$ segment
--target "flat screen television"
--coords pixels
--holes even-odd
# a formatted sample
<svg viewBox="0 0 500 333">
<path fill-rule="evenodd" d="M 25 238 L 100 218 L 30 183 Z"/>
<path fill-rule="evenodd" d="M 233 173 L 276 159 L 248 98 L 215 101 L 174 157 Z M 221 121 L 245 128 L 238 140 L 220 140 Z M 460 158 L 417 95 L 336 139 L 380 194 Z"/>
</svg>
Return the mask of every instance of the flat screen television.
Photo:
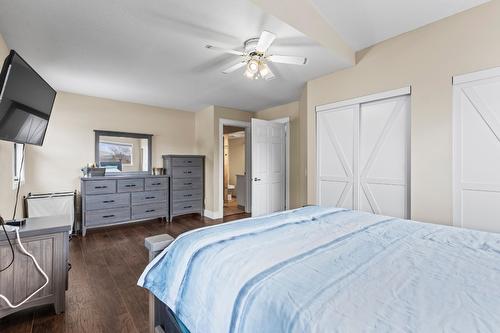
<svg viewBox="0 0 500 333">
<path fill-rule="evenodd" d="M 0 140 L 11 141 L 17 143 L 39 145 L 43 144 L 44 139 L 50 116 L 56 95 L 56 91 L 25 61 L 12 49 L 3 65 L 0 75 Z"/>
</svg>

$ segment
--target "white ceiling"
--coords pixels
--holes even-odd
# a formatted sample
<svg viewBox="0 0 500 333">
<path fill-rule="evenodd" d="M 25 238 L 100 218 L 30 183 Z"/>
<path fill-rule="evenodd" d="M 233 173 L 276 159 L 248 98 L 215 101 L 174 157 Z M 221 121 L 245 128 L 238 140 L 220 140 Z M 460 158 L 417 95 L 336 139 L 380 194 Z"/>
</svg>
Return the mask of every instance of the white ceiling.
<svg viewBox="0 0 500 333">
<path fill-rule="evenodd" d="M 267 14 L 249 0 L 151 0 L 147 1 L 127 0 L 46 0 L 42 1 L 22 0 L 0 0 L 0 31 L 10 48 L 15 49 L 57 90 L 178 109 L 196 111 L 211 104 L 253 111 L 297 100 L 305 83 L 309 80 L 333 72 L 346 66 L 329 51 L 290 26 Z M 485 2 L 487 0 L 302 0 L 312 2 L 333 28 L 356 50 L 360 49 Z M 236 62 L 239 58 L 205 49 L 205 43 L 230 48 L 241 48 L 243 40 L 258 36 L 263 29 L 277 33 L 278 38 L 269 51 L 275 54 L 306 56 L 310 61 L 304 66 L 273 64 L 272 68 L 279 78 L 272 81 L 252 81 L 244 78 L 241 72 L 224 75 L 221 70 Z"/>
<path fill-rule="evenodd" d="M 311 0 L 318 10 L 332 27 L 343 37 L 347 44 L 357 51 L 387 39 L 415 29 L 487 2 L 490 0 Z"/>
<path fill-rule="evenodd" d="M 99 0 L 46 0 L 42 1 L 22 0 L 0 0 L 0 31 L 9 47 L 17 50 L 44 78 L 58 90 L 114 99 L 185 110 L 196 111 L 210 105 L 216 105 L 253 111 L 297 100 L 305 83 L 309 80 L 334 71 L 342 67 L 328 51 L 286 24 L 266 14 L 249 0 L 164 0 L 148 1 L 126 0 L 107 1 Z M 272 81 L 252 81 L 243 77 L 242 71 L 224 75 L 221 70 L 238 61 L 237 57 L 204 49 L 207 43 L 230 48 L 242 48 L 243 41 L 252 37 L 258 37 L 263 29 L 276 33 L 278 38 L 269 51 L 276 54 L 307 56 L 310 62 L 304 66 L 274 64 L 273 69 L 279 78 Z"/>
</svg>

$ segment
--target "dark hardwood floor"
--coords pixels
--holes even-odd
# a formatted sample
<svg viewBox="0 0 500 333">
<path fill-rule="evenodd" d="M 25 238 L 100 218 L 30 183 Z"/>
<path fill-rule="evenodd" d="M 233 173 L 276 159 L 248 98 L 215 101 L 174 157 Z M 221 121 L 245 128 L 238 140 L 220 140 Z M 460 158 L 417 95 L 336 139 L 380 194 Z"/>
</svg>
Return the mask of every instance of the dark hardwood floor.
<svg viewBox="0 0 500 333">
<path fill-rule="evenodd" d="M 242 207 L 238 205 L 236 198 L 234 198 L 230 201 L 224 203 L 223 210 L 223 217 L 227 217 L 231 215 L 238 215 L 244 213 L 245 213 L 245 211 Z"/>
<path fill-rule="evenodd" d="M 146 291 L 135 284 L 148 262 L 148 254 L 144 246 L 144 238 L 153 235 L 167 233 L 175 237 L 184 232 L 209 225 L 213 225 L 247 217 L 247 214 L 229 216 L 221 220 L 212 220 L 194 215 L 175 218 L 173 223 L 165 223 L 158 220 L 115 227 L 88 232 L 87 237 L 74 237 L 70 243 L 70 260 L 72 268 L 69 274 L 69 289 L 66 294 L 66 312 L 56 316 L 52 306 L 48 306 L 20 312 L 0 319 L 0 333 L 16 332 L 73 332 L 77 333 L 90 332 L 148 332 L 148 297 Z"/>
</svg>

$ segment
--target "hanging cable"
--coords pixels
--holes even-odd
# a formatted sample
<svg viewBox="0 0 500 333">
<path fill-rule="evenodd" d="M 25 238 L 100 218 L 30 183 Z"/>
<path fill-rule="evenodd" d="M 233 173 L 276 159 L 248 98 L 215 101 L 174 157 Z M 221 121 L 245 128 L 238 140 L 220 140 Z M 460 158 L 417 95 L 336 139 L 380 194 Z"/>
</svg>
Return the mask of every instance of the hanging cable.
<svg viewBox="0 0 500 333">
<path fill-rule="evenodd" d="M 0 215 L 0 223 L 1 225 L 7 240 L 11 251 L 11 259 L 9 263 L 6 267 L 0 269 L 0 272 L 2 272 L 6 270 L 13 264 L 14 260 L 14 249 L 7 231 L 4 223 L 5 223 L 2 217 Z"/>
<path fill-rule="evenodd" d="M 12 219 L 15 220 L 17 209 L 21 181 L 22 175 L 21 177 L 24 164 L 25 154 L 25 145 L 23 145 L 22 152 L 22 154 L 20 166 L 18 174 L 17 185 L 15 204 L 13 211 L 13 215 Z M 9 263 L 6 267 L 0 269 L 0 273 L 8 269 L 13 263 L 15 258 L 15 254 L 13 246 L 5 226 L 4 224 L 4 220 L 0 218 L 0 223 L 2 226 L 3 231 L 9 244 L 9 245 L 11 252 L 11 259 Z"/>
<path fill-rule="evenodd" d="M 22 175 L 23 168 L 24 164 L 25 154 L 25 149 L 26 145 L 24 144 L 23 143 L 22 152 L 22 156 L 19 170 L 17 186 L 16 196 L 14 208 L 13 213 L 12 220 L 15 220 L 17 209 L 19 197 L 20 187 Z"/>
</svg>

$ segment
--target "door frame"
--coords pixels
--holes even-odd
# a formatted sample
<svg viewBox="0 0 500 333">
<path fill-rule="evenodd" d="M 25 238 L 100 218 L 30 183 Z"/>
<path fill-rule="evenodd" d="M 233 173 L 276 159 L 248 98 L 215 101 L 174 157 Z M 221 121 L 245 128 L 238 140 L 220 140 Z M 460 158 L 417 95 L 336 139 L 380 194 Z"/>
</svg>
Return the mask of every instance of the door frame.
<svg viewBox="0 0 500 333">
<path fill-rule="evenodd" d="M 408 188 L 406 202 L 407 200 L 407 207 L 406 207 L 408 218 L 411 218 L 411 134 L 412 123 L 411 118 L 411 102 L 412 88 L 411 85 L 387 91 L 353 98 L 336 102 L 316 106 L 314 115 L 315 119 L 314 125 L 315 127 L 315 137 L 316 171 L 315 184 L 316 204 L 319 204 L 320 193 L 319 164 L 319 152 L 318 121 L 318 113 L 351 106 L 358 105 L 358 111 L 355 117 L 359 122 L 359 114 L 361 105 L 386 99 L 409 95 L 410 97 L 410 109 L 408 137 L 407 144 L 408 163 L 407 168 L 407 184 Z M 355 136 L 354 140 L 355 146 L 359 141 L 359 128 L 354 134 Z M 359 159 L 359 151 L 354 151 L 354 157 L 356 163 Z M 354 201 L 360 199 L 355 197 Z M 359 178 L 359 174 L 355 176 Z"/>
<path fill-rule="evenodd" d="M 223 172 L 224 152 L 223 126 L 233 126 L 245 128 L 245 156 L 246 188 L 246 198 L 245 213 L 251 213 L 251 147 L 251 123 L 249 122 L 220 118 L 219 123 L 218 137 L 219 139 L 218 168 L 219 180 L 217 186 L 219 190 L 219 203 L 216 218 L 223 218 L 224 210 L 223 186 L 224 178 Z"/>
<path fill-rule="evenodd" d="M 270 121 L 280 123 L 285 125 L 285 210 L 290 209 L 290 117 L 285 117 L 276 119 Z"/>
<path fill-rule="evenodd" d="M 462 154 L 461 155 L 462 140 L 460 102 L 460 92 L 464 85 L 469 85 L 476 81 L 481 81 L 495 79 L 500 77 L 500 67 L 497 67 L 454 76 L 452 78 L 453 91 L 452 94 L 453 101 L 452 110 L 452 225 L 458 227 L 463 227 L 462 214 L 462 202 L 461 197 L 462 193 L 462 181 L 461 177 L 462 169 L 461 162 Z"/>
</svg>

